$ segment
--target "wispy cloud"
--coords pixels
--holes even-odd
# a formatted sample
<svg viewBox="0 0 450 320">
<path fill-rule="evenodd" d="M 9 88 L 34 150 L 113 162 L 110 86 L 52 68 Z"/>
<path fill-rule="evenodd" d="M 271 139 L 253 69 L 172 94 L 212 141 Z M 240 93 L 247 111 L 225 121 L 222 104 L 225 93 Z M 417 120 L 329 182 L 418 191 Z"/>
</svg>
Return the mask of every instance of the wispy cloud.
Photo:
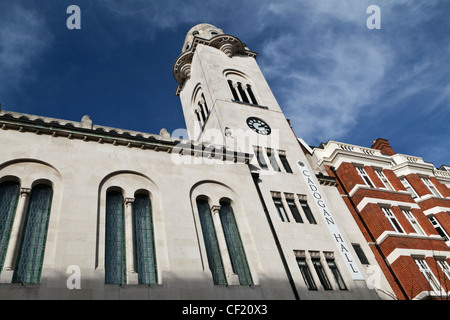
<svg viewBox="0 0 450 320">
<path fill-rule="evenodd" d="M 19 3 L 4 3 L 1 7 L 2 13 L 0 21 L 0 88 L 2 95 L 7 90 L 13 88 L 18 88 L 22 81 L 33 78 L 34 74 L 32 70 L 33 63 L 40 59 L 41 55 L 49 46 L 52 40 L 52 36 L 47 27 L 43 16 L 38 14 L 32 9 L 23 6 Z"/>
<path fill-rule="evenodd" d="M 348 0 L 346 1 L 278 1 L 268 6 L 265 11 L 267 26 L 276 19 L 284 21 L 284 29 L 264 42 L 260 63 L 265 74 L 272 86 L 278 94 L 277 98 L 286 114 L 292 121 L 296 133 L 315 145 L 323 140 L 343 138 L 357 126 L 360 115 L 369 113 L 373 115 L 388 110 L 400 101 L 421 93 L 436 90 L 440 93 L 430 101 L 429 112 L 444 101 L 448 96 L 448 68 L 449 53 L 447 45 L 441 46 L 434 43 L 428 24 L 436 14 L 434 8 L 437 4 L 405 1 L 378 1 L 382 14 L 382 30 L 367 30 L 366 19 L 370 16 L 365 12 L 370 2 Z"/>
</svg>

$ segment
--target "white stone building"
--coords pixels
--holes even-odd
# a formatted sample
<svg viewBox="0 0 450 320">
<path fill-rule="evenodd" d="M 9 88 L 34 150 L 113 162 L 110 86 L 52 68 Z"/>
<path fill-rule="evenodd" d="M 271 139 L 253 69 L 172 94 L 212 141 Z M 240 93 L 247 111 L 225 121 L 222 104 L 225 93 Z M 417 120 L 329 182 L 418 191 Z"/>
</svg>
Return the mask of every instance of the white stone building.
<svg viewBox="0 0 450 320">
<path fill-rule="evenodd" d="M 328 299 L 376 299 L 388 297 L 391 290 L 365 240 L 335 187 L 335 183 L 315 161 L 308 146 L 295 136 L 256 62 L 256 53 L 251 51 L 238 39 L 209 24 L 200 24 L 190 30 L 173 70 L 190 140 L 173 139 L 164 129 L 159 135 L 122 130 L 93 124 L 88 116 L 76 122 L 0 110 L 0 299 Z M 363 252 L 367 259 L 360 261 Z"/>
</svg>

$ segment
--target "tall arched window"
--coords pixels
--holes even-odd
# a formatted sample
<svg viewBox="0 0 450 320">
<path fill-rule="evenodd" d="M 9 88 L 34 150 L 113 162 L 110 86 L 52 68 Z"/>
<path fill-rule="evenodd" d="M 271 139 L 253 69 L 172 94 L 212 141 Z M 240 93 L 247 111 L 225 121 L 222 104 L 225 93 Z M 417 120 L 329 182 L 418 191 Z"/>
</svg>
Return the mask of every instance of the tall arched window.
<svg viewBox="0 0 450 320">
<path fill-rule="evenodd" d="M 210 207 L 207 201 L 202 199 L 197 199 L 197 205 L 202 231 L 205 246 L 206 250 L 209 267 L 212 273 L 214 284 L 219 285 L 227 285 L 227 280 L 225 274 L 223 263 L 218 242 L 212 217 Z"/>
<path fill-rule="evenodd" d="M 258 105 L 258 102 L 251 82 L 246 75 L 236 70 L 227 70 L 224 74 L 227 80 L 234 101 L 247 103 L 251 104 Z"/>
<path fill-rule="evenodd" d="M 126 265 L 125 242 L 125 231 L 124 208 L 124 197 L 120 192 L 114 191 L 108 191 L 106 197 L 106 211 L 105 256 L 105 283 L 110 284 L 119 284 L 126 283 Z"/>
<path fill-rule="evenodd" d="M 209 116 L 210 112 L 208 105 L 207 105 L 205 97 L 202 91 L 201 85 L 197 85 L 199 86 L 194 90 L 193 101 L 193 110 L 196 115 L 197 121 L 198 121 L 201 128 L 205 125 Z"/>
<path fill-rule="evenodd" d="M 10 236 L 13 223 L 15 215 L 19 197 L 20 187 L 19 183 L 15 182 L 8 181 L 0 184 L 0 273 L 3 268 L 3 265 L 5 258 Z"/>
<path fill-rule="evenodd" d="M 252 285 L 253 283 L 245 252 L 244 249 L 236 222 L 233 210 L 230 204 L 225 201 L 220 201 L 220 218 L 226 241 L 228 249 L 233 270 L 239 277 L 239 281 L 241 285 Z"/>
<path fill-rule="evenodd" d="M 23 229 L 22 238 L 13 279 L 13 283 L 19 283 L 36 284 L 40 282 L 41 273 L 44 256 L 48 225 L 53 194 L 53 190 L 51 186 L 44 184 L 40 184 L 33 187 L 30 196 Z"/>
<path fill-rule="evenodd" d="M 140 284 L 157 284 L 157 270 L 155 249 L 153 225 L 152 211 L 150 198 L 146 195 L 139 194 L 135 196 L 134 205 L 134 222 L 136 257 L 136 267 L 138 274 L 138 280 Z"/>
</svg>

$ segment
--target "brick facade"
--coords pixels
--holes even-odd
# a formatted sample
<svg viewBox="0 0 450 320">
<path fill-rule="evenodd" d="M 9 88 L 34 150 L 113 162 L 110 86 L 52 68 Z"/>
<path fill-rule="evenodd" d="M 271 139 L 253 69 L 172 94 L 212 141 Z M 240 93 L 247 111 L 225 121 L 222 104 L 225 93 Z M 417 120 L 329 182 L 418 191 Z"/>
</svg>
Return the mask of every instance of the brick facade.
<svg viewBox="0 0 450 320">
<path fill-rule="evenodd" d="M 434 173 L 436 169 L 417 157 L 397 155 L 390 146 L 388 140 L 382 139 L 373 144 L 372 148 L 381 152 L 373 152 L 373 160 L 368 158 L 372 153 L 366 151 L 363 156 L 354 151 L 354 155 L 349 152 L 360 148 L 349 146 L 342 148 L 342 144 L 325 146 L 323 154 L 338 154 L 341 158 L 334 156 L 327 162 L 325 156 L 321 159 L 328 174 L 337 178 L 338 183 L 337 187 L 351 213 L 369 244 L 397 299 L 447 299 L 450 292 L 450 274 L 446 276 L 438 260 L 450 262 L 450 241 L 445 241 L 428 218 L 434 217 L 447 234 L 450 232 L 450 197 L 449 188 Z M 427 266 L 441 287 L 441 291 L 432 290 L 430 283 L 424 276 L 424 269 L 420 270 L 415 260 L 419 260 L 422 266 Z M 374 187 L 367 185 L 358 173 L 354 163 L 364 168 Z M 376 171 L 380 168 L 394 190 L 387 190 Z M 400 181 L 405 177 L 418 196 L 414 198 Z M 435 195 L 421 178 L 428 178 L 442 197 Z M 382 208 L 387 208 L 393 213 L 389 217 L 401 228 L 397 232 Z M 335 152 L 328 151 L 327 146 Z"/>
</svg>

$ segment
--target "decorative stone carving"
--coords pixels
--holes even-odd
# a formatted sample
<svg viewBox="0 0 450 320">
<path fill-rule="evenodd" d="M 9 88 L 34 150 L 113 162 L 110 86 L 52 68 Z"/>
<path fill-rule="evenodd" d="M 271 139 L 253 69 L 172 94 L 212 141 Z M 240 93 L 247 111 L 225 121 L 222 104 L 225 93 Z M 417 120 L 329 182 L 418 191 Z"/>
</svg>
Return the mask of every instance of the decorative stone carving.
<svg viewBox="0 0 450 320">
<path fill-rule="evenodd" d="M 220 207 L 222 206 L 218 205 L 213 205 L 211 208 L 211 213 L 214 214 L 218 214 L 220 211 Z"/>
<path fill-rule="evenodd" d="M 20 196 L 23 197 L 28 197 L 30 195 L 31 191 L 31 189 L 29 188 L 21 188 L 20 191 Z"/>
<path fill-rule="evenodd" d="M 183 78 L 187 79 L 190 78 L 191 72 L 191 64 L 185 64 L 181 66 L 180 71 L 181 74 Z"/>
<path fill-rule="evenodd" d="M 235 50 L 235 47 L 233 45 L 229 43 L 224 43 L 220 48 L 220 50 L 226 54 L 227 56 L 231 58 L 234 54 Z"/>
<path fill-rule="evenodd" d="M 296 258 L 306 258 L 306 254 L 305 250 L 294 250 L 294 254 Z"/>
<path fill-rule="evenodd" d="M 292 193 L 285 193 L 285 198 L 288 200 L 294 200 L 295 198 L 294 194 Z"/>
<path fill-rule="evenodd" d="M 271 191 L 271 194 L 272 198 L 277 198 L 281 199 L 281 192 L 275 191 Z"/>
<path fill-rule="evenodd" d="M 309 254 L 312 259 L 316 259 L 314 258 L 320 259 L 320 252 L 318 251 L 309 251 Z"/>
</svg>

